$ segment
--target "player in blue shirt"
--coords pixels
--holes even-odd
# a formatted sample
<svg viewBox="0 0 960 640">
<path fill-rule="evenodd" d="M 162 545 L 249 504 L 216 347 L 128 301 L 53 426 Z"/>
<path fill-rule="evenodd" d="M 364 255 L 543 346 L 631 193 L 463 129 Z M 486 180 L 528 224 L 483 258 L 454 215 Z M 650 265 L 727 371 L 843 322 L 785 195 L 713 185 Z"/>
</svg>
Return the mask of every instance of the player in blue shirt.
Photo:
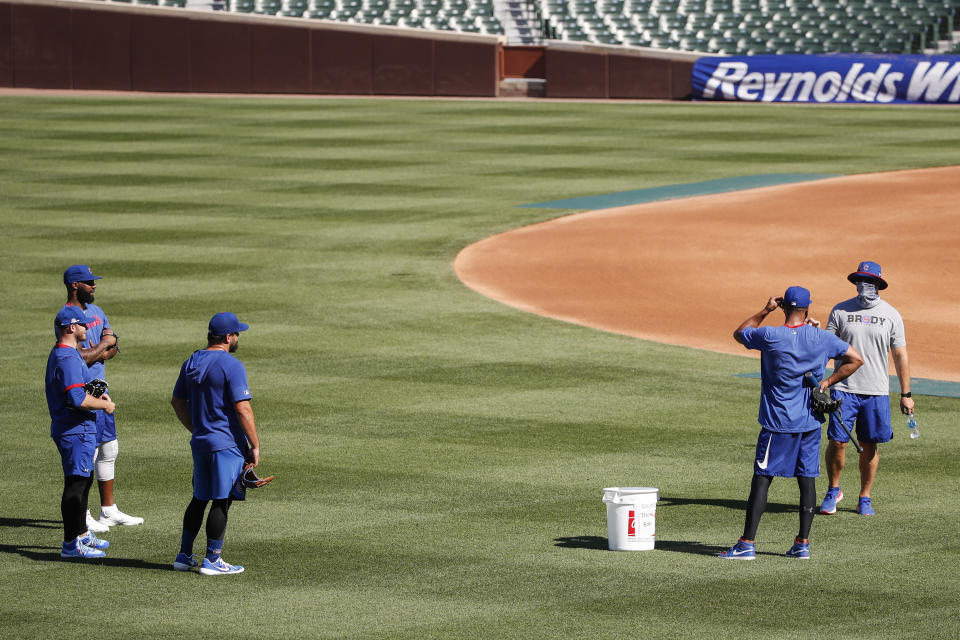
<svg viewBox="0 0 960 640">
<path fill-rule="evenodd" d="M 45 379 L 45 393 L 51 420 L 50 434 L 59 451 L 64 475 L 64 486 L 61 502 L 61 511 L 64 527 L 64 539 L 61 552 L 62 558 L 102 558 L 109 543 L 96 537 L 87 527 L 85 521 L 89 491 L 91 487 L 97 427 L 95 414 L 100 412 L 113 413 L 115 406 L 108 395 L 98 398 L 86 393 L 84 384 L 92 379 L 87 366 L 77 348 L 87 335 L 86 316 L 79 307 L 64 306 L 55 318 L 59 337 L 48 358 Z"/>
<path fill-rule="evenodd" d="M 213 315 L 208 326 L 208 347 L 194 352 L 183 364 L 170 401 L 178 419 L 191 434 L 191 446 L 194 464 L 193 484 L 194 495 L 184 514 L 180 551 L 173 565 L 176 570 L 185 571 L 197 568 L 202 575 L 218 575 L 240 573 L 245 568 L 227 563 L 221 557 L 228 512 L 233 500 L 244 500 L 244 495 L 237 482 L 246 463 L 256 467 L 260 459 L 260 445 L 253 412 L 250 404 L 251 396 L 244 366 L 233 354 L 237 350 L 240 333 L 250 327 L 240 322 L 235 314 L 226 312 Z M 204 513 L 209 500 L 212 504 L 206 523 L 207 553 L 200 564 L 192 556 L 193 544 L 203 523 Z"/>
<path fill-rule="evenodd" d="M 810 292 L 802 287 L 792 286 L 780 297 L 771 297 L 762 310 L 745 320 L 734 333 L 734 338 L 745 347 L 761 351 L 761 396 L 758 418 L 761 429 L 757 442 L 754 470 L 743 535 L 734 546 L 719 555 L 723 558 L 750 560 L 756 558 L 755 535 L 766 504 L 769 487 L 773 477 L 797 477 L 800 490 L 800 529 L 792 547 L 785 553 L 789 557 L 803 559 L 810 558 L 809 532 L 813 521 L 816 500 L 815 479 L 819 474 L 820 422 L 810 408 L 811 389 L 803 385 L 804 375 L 810 371 L 819 381 L 822 390 L 846 378 L 864 363 L 856 349 L 829 332 L 819 329 L 816 321 L 808 319 Z M 785 324 L 777 327 L 759 327 L 765 317 L 779 307 L 785 312 Z M 830 359 L 836 359 L 837 369 L 823 380 L 824 367 Z"/>
<path fill-rule="evenodd" d="M 87 338 L 79 344 L 78 350 L 89 368 L 91 378 L 106 380 L 105 361 L 114 358 L 118 352 L 116 336 L 103 309 L 95 304 L 96 281 L 102 277 L 94 275 L 89 265 L 73 265 L 64 270 L 63 279 L 67 294 L 67 304 L 83 310 L 88 320 Z M 115 465 L 119 449 L 114 415 L 99 412 L 97 416 L 97 448 L 94 467 L 100 498 L 101 507 L 99 520 L 95 520 L 89 513 L 85 514 L 87 525 L 92 531 L 101 532 L 108 531 L 111 525 L 138 525 L 143 523 L 143 518 L 129 515 L 120 510 L 114 499 Z"/>
</svg>

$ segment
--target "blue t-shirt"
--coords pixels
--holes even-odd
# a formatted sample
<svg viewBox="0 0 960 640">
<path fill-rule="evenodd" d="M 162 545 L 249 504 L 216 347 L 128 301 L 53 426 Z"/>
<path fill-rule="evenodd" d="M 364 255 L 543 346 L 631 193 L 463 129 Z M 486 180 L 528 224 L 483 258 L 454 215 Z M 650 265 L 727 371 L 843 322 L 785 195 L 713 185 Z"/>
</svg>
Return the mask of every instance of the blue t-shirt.
<svg viewBox="0 0 960 640">
<path fill-rule="evenodd" d="M 762 390 L 758 418 L 760 425 L 771 431 L 787 433 L 800 433 L 819 428 L 820 424 L 812 412 L 810 406 L 810 396 L 812 389 L 803 385 L 803 375 L 810 371 L 819 381 L 823 376 L 825 366 L 829 360 L 843 356 L 849 348 L 848 344 L 832 333 L 807 325 L 792 327 L 783 325 L 774 327 L 746 328 L 739 332 L 746 348 L 761 351 L 761 384 Z"/>
<path fill-rule="evenodd" d="M 173 392 L 174 396 L 188 401 L 193 428 L 191 446 L 198 452 L 211 453 L 236 446 L 245 454 L 248 449 L 246 436 L 239 422 L 234 403 L 252 399 L 244 365 L 230 353 L 220 350 L 197 350 L 183 364 Z"/>
<path fill-rule="evenodd" d="M 104 329 L 110 328 L 110 324 L 104 311 L 98 306 L 89 302 L 84 309 L 84 313 L 87 319 L 87 335 L 85 340 L 78 345 L 82 348 L 90 348 L 95 346 L 100 343 Z M 90 379 L 105 379 L 105 365 L 103 361 L 98 361 L 89 366 L 91 377 Z M 60 327 L 54 322 L 55 337 L 59 340 L 60 336 Z"/>
<path fill-rule="evenodd" d="M 91 379 L 88 368 L 77 350 L 70 346 L 57 344 L 51 351 L 48 357 L 45 380 L 45 390 L 48 407 L 51 418 L 51 437 L 57 438 L 61 436 L 85 433 L 96 434 L 95 412 L 79 408 L 86 396 L 84 384 Z"/>
</svg>

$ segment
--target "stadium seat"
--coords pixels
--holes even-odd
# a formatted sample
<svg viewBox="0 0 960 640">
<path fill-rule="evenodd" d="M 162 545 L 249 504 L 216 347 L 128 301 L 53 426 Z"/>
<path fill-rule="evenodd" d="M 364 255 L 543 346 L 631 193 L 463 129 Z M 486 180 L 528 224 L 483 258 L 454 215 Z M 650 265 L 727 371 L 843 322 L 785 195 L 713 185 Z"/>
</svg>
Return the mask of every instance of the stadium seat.
<svg viewBox="0 0 960 640">
<path fill-rule="evenodd" d="M 923 50 L 930 41 L 950 38 L 960 0 L 531 0 L 531 5 L 546 37 L 576 41 L 661 47 L 718 53 L 869 52 L 904 53 Z M 229 0 L 228 11 L 326 19 L 359 23 L 394 24 L 407 27 L 498 34 L 504 34 L 504 26 L 494 14 L 493 0 Z M 168 6 L 184 6 L 187 0 L 112 0 Z"/>
<path fill-rule="evenodd" d="M 280 15 L 288 17 L 302 17 L 306 12 L 308 3 L 307 0 L 283 0 L 280 11 Z"/>
</svg>

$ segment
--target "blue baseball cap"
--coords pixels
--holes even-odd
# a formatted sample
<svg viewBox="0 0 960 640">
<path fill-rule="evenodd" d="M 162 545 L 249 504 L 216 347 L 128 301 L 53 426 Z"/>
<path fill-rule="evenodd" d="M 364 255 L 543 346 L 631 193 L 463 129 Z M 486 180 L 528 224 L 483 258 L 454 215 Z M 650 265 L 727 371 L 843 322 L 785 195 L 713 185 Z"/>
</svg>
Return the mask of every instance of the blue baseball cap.
<svg viewBox="0 0 960 640">
<path fill-rule="evenodd" d="M 871 281 L 875 282 L 879 290 L 887 289 L 888 283 L 882 278 L 881 271 L 881 267 L 878 263 L 871 261 L 864 261 L 859 264 L 857 271 L 848 275 L 848 280 L 853 283 L 860 281 Z"/>
<path fill-rule="evenodd" d="M 249 325 L 240 322 L 235 314 L 231 312 L 222 312 L 214 315 L 211 319 L 208 326 L 208 331 L 214 335 L 223 336 L 233 333 L 241 332 L 249 329 Z"/>
<path fill-rule="evenodd" d="M 781 306 L 785 309 L 808 308 L 811 303 L 810 291 L 803 287 L 797 286 L 791 286 L 786 291 L 782 299 Z"/>
<path fill-rule="evenodd" d="M 98 279 L 102 279 L 100 276 L 93 275 L 91 268 L 87 265 L 72 265 L 65 270 L 63 276 L 64 284 L 69 284 L 74 282 L 78 282 Z"/>
<path fill-rule="evenodd" d="M 68 326 L 75 324 L 82 324 L 86 326 L 88 319 L 82 308 L 76 306 L 66 305 L 57 313 L 55 321 L 57 325 L 61 327 Z"/>
</svg>

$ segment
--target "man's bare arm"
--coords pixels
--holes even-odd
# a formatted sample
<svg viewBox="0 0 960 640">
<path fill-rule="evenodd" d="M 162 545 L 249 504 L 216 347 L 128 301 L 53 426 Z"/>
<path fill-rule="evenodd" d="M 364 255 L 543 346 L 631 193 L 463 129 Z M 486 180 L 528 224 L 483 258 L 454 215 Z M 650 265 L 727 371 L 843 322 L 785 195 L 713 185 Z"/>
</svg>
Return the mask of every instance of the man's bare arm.
<svg viewBox="0 0 960 640">
<path fill-rule="evenodd" d="M 831 386 L 847 378 L 859 368 L 864 362 L 862 355 L 850 345 L 844 355 L 836 360 L 837 365 L 834 371 L 831 375 L 820 382 L 820 389 L 825 390 Z"/>
<path fill-rule="evenodd" d="M 82 348 L 78 347 L 78 351 L 88 366 L 98 362 L 109 360 L 115 356 L 118 352 L 116 348 L 117 340 L 115 336 L 111 333 L 106 333 L 101 336 L 101 341 L 95 346 L 88 348 Z"/>
<path fill-rule="evenodd" d="M 245 400 L 234 403 L 234 405 L 238 418 L 250 445 L 253 459 L 251 461 L 254 467 L 258 466 L 260 458 L 260 445 L 254 415 L 250 401 Z"/>
<path fill-rule="evenodd" d="M 171 400 L 171 404 L 178 419 L 185 428 L 191 433 L 193 433 L 193 427 L 192 420 L 190 416 L 189 405 L 186 399 L 175 396 L 172 396 Z"/>
</svg>

